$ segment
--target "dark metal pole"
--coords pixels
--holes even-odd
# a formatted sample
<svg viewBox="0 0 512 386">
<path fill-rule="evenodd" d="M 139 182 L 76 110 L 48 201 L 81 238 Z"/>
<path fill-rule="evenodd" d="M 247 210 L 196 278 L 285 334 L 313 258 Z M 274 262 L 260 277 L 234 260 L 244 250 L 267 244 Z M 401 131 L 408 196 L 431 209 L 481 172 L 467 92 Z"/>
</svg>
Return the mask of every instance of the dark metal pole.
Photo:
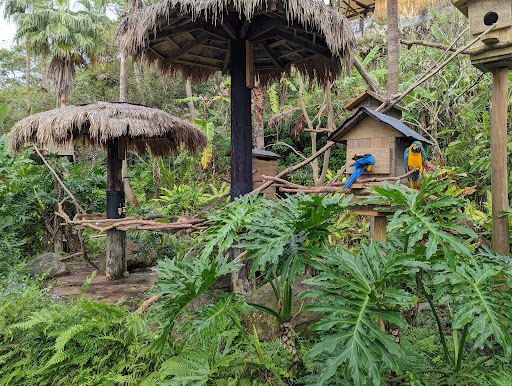
<svg viewBox="0 0 512 386">
<path fill-rule="evenodd" d="M 252 131 L 251 106 L 251 89 L 246 86 L 246 39 L 233 39 L 230 46 L 231 54 L 231 202 L 237 197 L 248 193 L 253 190 L 252 177 Z"/>
</svg>

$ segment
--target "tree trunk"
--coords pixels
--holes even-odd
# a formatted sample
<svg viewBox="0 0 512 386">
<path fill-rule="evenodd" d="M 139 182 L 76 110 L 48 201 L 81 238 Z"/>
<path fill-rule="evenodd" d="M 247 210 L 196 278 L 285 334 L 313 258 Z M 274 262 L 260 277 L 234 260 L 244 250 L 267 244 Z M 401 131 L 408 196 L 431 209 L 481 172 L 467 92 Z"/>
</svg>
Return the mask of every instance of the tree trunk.
<svg viewBox="0 0 512 386">
<path fill-rule="evenodd" d="M 28 45 L 27 44 L 26 57 L 25 66 L 26 66 L 25 70 L 26 70 L 26 87 L 27 93 L 30 89 L 30 65 L 31 61 L 30 56 L 28 49 Z"/>
<path fill-rule="evenodd" d="M 189 78 L 187 78 L 185 83 L 186 95 L 187 98 L 191 98 L 193 96 L 192 92 L 191 83 L 191 79 Z M 196 112 L 193 101 L 190 100 L 188 103 L 188 108 L 189 106 L 190 113 L 192 120 L 195 120 L 196 118 Z"/>
<path fill-rule="evenodd" d="M 154 156 L 152 165 L 153 171 L 153 177 L 154 193 L 154 197 L 157 198 L 160 196 L 159 191 L 161 184 L 161 173 L 158 160 L 158 157 Z"/>
<path fill-rule="evenodd" d="M 26 73 L 26 82 L 27 102 L 27 111 L 30 115 L 32 111 L 32 107 L 30 101 L 30 61 L 30 56 L 28 47 L 28 43 L 26 43 L 26 60 L 25 64 L 26 68 L 25 67 Z"/>
<path fill-rule="evenodd" d="M 124 196 L 122 177 L 122 159 L 124 154 L 120 153 L 119 144 L 118 138 L 108 141 L 107 146 L 107 218 L 123 218 Z M 106 275 L 108 279 L 115 280 L 122 278 L 127 269 L 125 252 L 126 238 L 126 232 L 113 229 L 107 231 L 106 260 Z M 124 152 L 123 148 L 120 152 Z"/>
<path fill-rule="evenodd" d="M 387 0 L 388 30 L 388 40 L 387 44 L 388 54 L 388 71 L 387 94 L 390 96 L 398 93 L 399 85 L 399 41 L 398 18 L 398 0 Z"/>
<path fill-rule="evenodd" d="M 255 86 L 253 89 L 254 119 L 253 136 L 254 148 L 261 150 L 265 150 L 264 137 L 263 110 L 263 90 L 258 76 L 255 81 Z"/>
<path fill-rule="evenodd" d="M 65 107 L 66 105 L 66 95 L 65 93 L 61 93 L 60 98 L 60 107 Z"/>
<path fill-rule="evenodd" d="M 126 100 L 126 56 L 122 50 L 121 49 L 120 64 L 119 85 L 119 101 L 121 102 L 125 102 Z"/>
</svg>

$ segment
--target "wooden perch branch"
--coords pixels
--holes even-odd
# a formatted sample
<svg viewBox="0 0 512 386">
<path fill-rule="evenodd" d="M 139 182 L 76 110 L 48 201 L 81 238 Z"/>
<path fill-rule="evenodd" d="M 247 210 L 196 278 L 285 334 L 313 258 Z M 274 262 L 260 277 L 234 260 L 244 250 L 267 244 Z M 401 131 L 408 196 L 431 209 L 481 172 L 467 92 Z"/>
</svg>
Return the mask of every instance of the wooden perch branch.
<svg viewBox="0 0 512 386">
<path fill-rule="evenodd" d="M 400 43 L 406 45 L 407 45 L 409 50 L 413 45 L 419 45 L 428 47 L 435 48 L 447 51 L 456 52 L 457 50 L 456 48 L 442 44 L 423 40 L 402 40 L 401 38 Z M 467 50 L 465 50 L 460 53 L 464 54 L 468 54 L 471 52 Z"/>
<path fill-rule="evenodd" d="M 387 101 L 383 102 L 375 111 L 385 113 L 392 108 L 400 101 L 404 98 L 417 87 L 432 77 L 440 71 L 456 57 L 464 51 L 466 50 L 483 38 L 487 34 L 497 27 L 495 24 L 487 29 L 481 34 L 465 46 L 458 49 L 447 59 L 436 67 L 437 63 L 441 61 L 444 56 L 448 51 L 448 49 L 445 52 L 432 67 L 428 70 L 415 82 L 405 91 L 397 96 L 392 98 L 391 104 Z M 452 48 L 462 35 L 462 32 L 453 43 L 448 48 Z"/>
<path fill-rule="evenodd" d="M 36 145 L 34 148 L 37 153 L 44 163 L 49 169 L 54 176 L 58 182 L 63 188 L 69 196 L 79 211 L 83 213 L 86 213 L 84 209 L 80 206 L 78 202 L 74 196 L 65 185 L 59 177 L 57 173 L 55 171 L 49 164 L 45 158 L 40 152 Z"/>
<path fill-rule="evenodd" d="M 272 181 L 279 184 L 281 192 L 296 192 L 301 191 L 305 193 L 332 193 L 340 191 L 341 186 L 346 184 L 341 182 L 335 182 L 327 184 L 329 185 L 318 187 L 304 186 L 292 183 L 281 178 L 262 175 L 263 179 Z M 361 184 L 372 182 L 395 181 L 407 178 L 419 169 L 414 168 L 403 175 L 396 177 L 374 178 L 360 179 L 356 179 L 355 183 Z M 353 190 L 350 188 L 345 190 L 348 192 Z"/>
<path fill-rule="evenodd" d="M 294 171 L 295 171 L 308 164 L 312 161 L 331 148 L 336 142 L 329 141 L 324 147 L 317 152 L 300 163 L 286 169 L 277 175 L 278 178 L 282 177 Z M 258 193 L 272 185 L 275 181 L 270 180 L 265 183 L 251 192 L 251 194 Z"/>
<path fill-rule="evenodd" d="M 286 143 L 282 142 L 277 142 L 275 143 L 270 145 L 268 145 L 273 147 L 276 146 L 284 146 L 290 149 L 297 155 L 303 159 L 307 158 L 306 157 L 292 146 Z M 307 131 L 306 129 L 305 131 Z"/>
<path fill-rule="evenodd" d="M 371 91 L 375 92 L 380 94 L 380 90 L 377 84 L 363 66 L 361 62 L 355 57 L 354 58 L 353 62 L 355 67 L 358 71 L 363 79 L 367 84 Z"/>
</svg>

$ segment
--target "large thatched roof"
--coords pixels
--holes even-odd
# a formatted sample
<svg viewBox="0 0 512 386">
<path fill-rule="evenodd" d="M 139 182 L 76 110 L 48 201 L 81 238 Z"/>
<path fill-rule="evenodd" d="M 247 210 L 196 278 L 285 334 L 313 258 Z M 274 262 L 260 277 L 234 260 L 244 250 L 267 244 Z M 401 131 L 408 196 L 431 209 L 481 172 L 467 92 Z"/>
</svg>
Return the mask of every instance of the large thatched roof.
<svg viewBox="0 0 512 386">
<path fill-rule="evenodd" d="M 158 109 L 134 104 L 118 102 L 98 102 L 93 104 L 69 106 L 32 115 L 21 120 L 11 129 L 9 148 L 11 152 L 18 153 L 25 142 L 36 142 L 42 145 L 61 145 L 72 141 L 81 141 L 93 146 L 98 145 L 105 146 L 110 139 L 121 138 L 127 142 L 127 147 L 144 155 L 147 145 L 154 156 L 163 156 L 178 151 L 182 144 L 194 153 L 207 144 L 207 137 L 203 132 L 190 124 L 170 114 Z"/>
<path fill-rule="evenodd" d="M 289 74 L 292 64 L 305 75 L 323 82 L 340 74 L 342 60 L 347 71 L 351 71 L 355 47 L 355 39 L 349 22 L 343 15 L 327 6 L 320 0 L 162 0 L 156 4 L 139 10 L 125 17 L 118 30 L 116 36 L 122 49 L 136 60 L 145 60 L 150 63 L 156 63 L 162 73 L 172 75 L 179 73 L 196 81 L 205 80 L 216 71 L 229 72 L 231 68 L 230 59 L 230 41 L 235 38 L 245 38 L 254 44 L 255 71 L 263 83 L 279 80 L 283 73 Z"/>
</svg>

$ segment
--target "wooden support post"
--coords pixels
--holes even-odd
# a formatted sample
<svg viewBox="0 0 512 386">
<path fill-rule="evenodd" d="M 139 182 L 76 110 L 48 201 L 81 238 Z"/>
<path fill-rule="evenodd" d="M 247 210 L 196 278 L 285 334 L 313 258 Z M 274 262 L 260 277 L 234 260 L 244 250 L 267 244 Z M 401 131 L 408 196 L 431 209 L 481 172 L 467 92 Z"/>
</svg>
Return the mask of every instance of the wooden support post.
<svg viewBox="0 0 512 386">
<path fill-rule="evenodd" d="M 231 200 L 233 201 L 236 197 L 247 194 L 252 191 L 252 130 L 251 107 L 251 89 L 246 87 L 246 46 L 245 39 L 233 39 L 230 46 L 231 48 Z"/>
<path fill-rule="evenodd" d="M 492 202 L 492 214 L 493 232 L 492 236 L 493 246 L 493 250 L 500 255 L 508 255 L 510 252 L 510 241 L 508 217 L 502 215 L 502 211 L 507 211 L 509 206 L 508 193 L 507 150 L 507 133 L 508 83 L 508 68 L 501 68 L 493 71 L 492 113 L 491 118 L 491 180 Z"/>
<path fill-rule="evenodd" d="M 251 107 L 251 89 L 247 87 L 247 58 L 246 39 L 232 39 L 230 44 L 231 74 L 231 202 L 237 197 L 251 192 L 253 188 L 252 177 L 252 130 Z M 250 293 L 255 287 L 255 280 L 248 278 L 252 261 L 244 261 L 244 267 L 238 272 L 234 272 L 231 279 L 233 291 L 244 294 Z M 236 258 L 240 253 L 240 249 L 232 247 L 231 254 L 232 258 Z"/>
<path fill-rule="evenodd" d="M 107 218 L 123 218 L 124 214 L 123 210 L 124 206 L 124 188 L 122 176 L 122 160 L 124 157 L 124 147 L 120 145 L 118 138 L 108 141 L 107 172 Z M 127 269 L 125 253 L 126 241 L 126 232 L 115 229 L 107 230 L 106 257 L 106 275 L 108 279 L 115 280 L 123 278 L 124 273 Z"/>
<path fill-rule="evenodd" d="M 372 218 L 371 229 L 372 227 L 371 232 L 372 238 L 378 241 L 385 242 L 387 242 L 387 225 L 388 221 L 386 216 L 376 216 Z"/>
</svg>

